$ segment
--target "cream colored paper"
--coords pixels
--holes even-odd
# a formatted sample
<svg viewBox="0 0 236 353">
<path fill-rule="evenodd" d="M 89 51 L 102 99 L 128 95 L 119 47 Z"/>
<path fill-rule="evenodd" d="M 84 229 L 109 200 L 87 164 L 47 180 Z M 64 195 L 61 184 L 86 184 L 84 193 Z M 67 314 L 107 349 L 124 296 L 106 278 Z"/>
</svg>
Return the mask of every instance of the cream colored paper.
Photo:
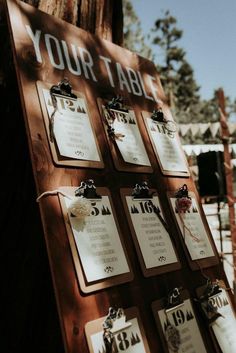
<svg viewBox="0 0 236 353">
<path fill-rule="evenodd" d="M 192 260 L 202 259 L 209 257 L 214 256 L 214 253 L 206 230 L 199 212 L 199 208 L 195 198 L 192 196 L 192 205 L 189 212 L 181 213 L 179 215 L 176 205 L 176 198 L 170 198 L 172 208 L 174 213 L 177 220 L 178 225 L 184 238 L 184 241 L 189 252 Z"/>
<path fill-rule="evenodd" d="M 132 318 L 134 319 L 127 320 L 132 323 L 131 327 L 114 335 L 115 343 L 116 349 L 115 347 L 114 353 L 146 353 L 140 330 L 137 318 Z M 93 351 L 92 353 L 106 353 L 105 348 L 103 341 L 103 332 L 101 331 L 91 336 Z"/>
<path fill-rule="evenodd" d="M 210 300 L 213 305 L 218 311 L 222 316 L 217 319 L 212 325 L 212 328 L 221 349 L 223 353 L 232 353 L 236 352 L 236 319 L 228 297 L 226 292 L 223 288 L 221 293 L 215 296 L 210 298 Z"/>
<path fill-rule="evenodd" d="M 115 136 L 115 141 L 118 147 L 124 161 L 130 163 L 137 165 L 147 166 L 151 166 L 138 126 L 136 117 L 133 110 L 129 110 L 129 113 L 113 111 L 114 117 L 115 117 L 113 125 Z M 103 113 L 106 118 L 108 115 L 106 108 L 103 105 Z"/>
<path fill-rule="evenodd" d="M 153 143 L 155 152 L 158 157 L 163 170 L 173 172 L 188 172 L 187 163 L 184 154 L 176 137 L 176 133 L 170 132 L 165 128 L 165 124 L 161 123 L 155 122 L 150 118 L 146 118 L 146 124 L 148 133 Z"/>
<path fill-rule="evenodd" d="M 108 196 L 102 196 L 101 201 L 94 200 L 90 200 L 92 208 L 91 214 L 83 219 L 79 219 L 70 215 L 69 216 L 71 226 L 77 248 L 84 272 L 88 282 L 91 282 L 122 274 L 129 272 L 129 268 L 120 239 L 119 235 L 112 212 L 110 201 Z M 64 198 L 67 207 L 69 207 L 70 199 Z"/>
<path fill-rule="evenodd" d="M 173 246 L 171 242 L 170 237 L 157 215 L 153 212 L 153 208 L 149 204 L 149 200 L 136 200 L 131 196 L 126 196 L 126 200 L 130 214 L 130 215 L 135 231 L 145 264 L 147 269 L 177 262 L 177 260 Z M 160 208 L 160 204 L 157 196 L 153 196 L 151 200 L 153 205 Z"/>
<path fill-rule="evenodd" d="M 183 305 L 178 307 L 171 310 L 166 313 L 164 309 L 158 311 L 158 314 L 161 324 L 164 335 L 165 337 L 165 332 L 168 325 L 168 321 L 172 325 L 179 331 L 181 342 L 180 346 L 177 352 L 180 353 L 207 353 L 198 326 L 193 310 L 191 303 L 189 299 L 183 301 Z M 173 353 L 173 350 L 169 349 L 169 353 Z"/>
<path fill-rule="evenodd" d="M 87 112 L 84 99 L 78 98 L 75 100 L 68 98 L 60 97 L 56 96 L 57 104 L 57 110 L 54 117 L 54 126 L 53 130 L 57 145 L 61 156 L 76 159 L 92 161 L 100 161 L 100 159 L 90 121 Z M 43 94 L 49 117 L 50 118 L 54 110 L 49 90 L 43 89 Z"/>
</svg>

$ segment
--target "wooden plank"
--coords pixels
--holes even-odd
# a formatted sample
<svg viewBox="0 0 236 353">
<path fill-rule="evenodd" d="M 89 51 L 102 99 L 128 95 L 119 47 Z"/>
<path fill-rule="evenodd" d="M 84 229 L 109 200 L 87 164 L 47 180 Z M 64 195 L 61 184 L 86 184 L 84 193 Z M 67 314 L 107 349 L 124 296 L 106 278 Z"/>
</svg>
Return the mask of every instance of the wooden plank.
<svg viewBox="0 0 236 353">
<path fill-rule="evenodd" d="M 160 171 L 141 117 L 141 111 L 151 111 L 155 109 L 158 101 L 167 102 L 154 64 L 136 55 L 109 42 L 105 41 L 69 24 L 43 13 L 20 1 L 6 0 L 9 28 L 12 38 L 12 44 L 21 100 L 36 186 L 38 194 L 65 186 L 77 187 L 82 180 L 93 179 L 98 187 L 107 187 L 111 192 L 114 202 L 118 221 L 134 274 L 133 282 L 122 284 L 93 293 L 84 294 L 80 288 L 58 196 L 49 195 L 41 200 L 39 204 L 60 320 L 65 349 L 67 353 L 80 352 L 89 353 L 84 331 L 86 323 L 105 316 L 110 306 L 129 308 L 134 306 L 138 307 L 151 352 L 161 351 L 161 341 L 154 324 L 151 309 L 151 302 L 168 294 L 169 283 L 174 286 L 184 282 L 189 289 L 202 284 L 203 279 L 201 271 L 191 272 L 182 245 L 176 237 L 173 241 L 182 265 L 181 271 L 170 272 L 147 278 L 141 273 L 139 264 L 120 196 L 120 188 L 132 188 L 134 184 L 146 180 L 155 188 L 160 196 L 171 234 L 175 234 L 177 229 L 170 211 L 166 194 L 167 190 L 175 190 L 180 185 L 180 180 L 177 176 L 164 177 Z M 53 162 L 49 147 L 36 85 L 37 81 L 57 83 L 61 81 L 64 77 L 68 77 L 74 89 L 82 93 L 86 98 L 105 168 L 100 169 L 57 166 Z M 114 96 L 119 94 L 123 95 L 133 108 L 138 120 L 142 136 L 153 170 L 153 174 L 117 171 L 114 167 L 112 158 L 108 152 L 109 148 L 96 101 L 99 97 Z M 217 264 L 204 271 L 217 275 L 222 272 Z M 194 189 L 192 180 L 186 177 L 185 182 Z"/>
</svg>

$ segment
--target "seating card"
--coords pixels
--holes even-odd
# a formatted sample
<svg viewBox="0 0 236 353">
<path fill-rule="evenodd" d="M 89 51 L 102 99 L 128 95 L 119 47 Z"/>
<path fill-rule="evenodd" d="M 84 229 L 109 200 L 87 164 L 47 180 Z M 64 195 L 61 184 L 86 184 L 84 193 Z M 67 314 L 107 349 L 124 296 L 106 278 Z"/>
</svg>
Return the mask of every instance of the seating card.
<svg viewBox="0 0 236 353">
<path fill-rule="evenodd" d="M 122 199 L 126 212 L 136 249 L 144 276 L 153 276 L 165 272 L 181 268 L 169 234 L 167 230 L 167 225 L 163 216 L 158 196 L 154 196 L 150 199 L 144 198 L 140 199 L 136 199 L 131 195 L 132 191 L 131 189 L 121 189 L 121 193 Z M 159 216 L 154 212 L 154 208 L 158 208 L 160 212 Z M 156 190 L 152 189 L 151 188 L 150 193 L 156 193 Z"/>
<path fill-rule="evenodd" d="M 54 95 L 55 102 L 53 105 L 52 97 L 50 93 L 50 88 L 52 85 L 38 81 L 37 86 L 42 110 L 50 147 L 55 161 L 57 164 L 77 166 L 81 166 L 99 168 L 103 167 L 100 151 L 97 143 L 87 108 L 85 97 L 80 92 L 76 92 L 76 98 L 73 98 L 60 95 Z"/>
<path fill-rule="evenodd" d="M 126 253 L 112 204 L 109 192 L 106 188 L 97 188 L 102 196 L 101 199 L 86 200 L 91 204 L 91 213 L 83 218 L 79 218 L 72 215 L 68 210 L 70 203 L 75 201 L 76 197 L 71 200 L 67 197 L 60 196 L 61 203 L 66 223 L 69 238 L 72 249 L 73 256 L 82 290 L 86 292 L 110 286 L 129 281 L 132 277 Z M 61 188 L 61 190 L 66 190 L 66 193 L 73 196 L 75 188 Z M 82 268 L 84 276 L 80 273 Z"/>
<path fill-rule="evenodd" d="M 189 299 L 185 293 L 185 298 L 180 305 L 175 306 L 169 309 L 164 308 L 165 303 L 164 300 L 160 300 L 156 301 L 152 304 L 152 307 L 157 326 L 160 331 L 164 347 L 166 352 L 170 353 L 174 352 L 183 353 L 207 353 L 198 325 L 193 309 L 190 299 Z"/>
<path fill-rule="evenodd" d="M 170 175 L 182 175 L 189 176 L 189 171 L 187 162 L 179 140 L 178 132 L 171 132 L 166 128 L 165 123 L 154 121 L 151 117 L 151 112 L 142 112 L 143 118 L 155 153 L 160 165 L 163 174 Z"/>
<path fill-rule="evenodd" d="M 144 330 L 139 313 L 137 308 L 133 307 L 125 310 L 126 319 L 131 325 L 131 326 L 114 334 L 114 346 L 112 352 L 117 353 L 150 353 Z M 98 319 L 87 323 L 85 327 L 85 331 L 90 353 L 106 353 L 105 346 L 103 339 L 103 334 L 102 325 L 105 317 Z"/>
</svg>

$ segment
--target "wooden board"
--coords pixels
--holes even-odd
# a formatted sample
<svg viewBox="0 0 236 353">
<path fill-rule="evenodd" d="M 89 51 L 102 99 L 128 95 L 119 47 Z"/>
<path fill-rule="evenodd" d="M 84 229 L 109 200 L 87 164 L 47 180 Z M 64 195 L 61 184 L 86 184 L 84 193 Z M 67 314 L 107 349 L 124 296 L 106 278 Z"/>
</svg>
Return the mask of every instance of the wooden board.
<svg viewBox="0 0 236 353">
<path fill-rule="evenodd" d="M 94 132 L 94 130 L 90 115 L 88 110 L 85 96 L 83 93 L 73 90 L 73 94 L 74 94 L 80 99 L 82 99 L 86 108 L 86 114 L 88 118 L 88 124 L 91 124 L 92 129 L 92 133 L 98 156 L 100 160 L 99 161 L 74 158 L 66 157 L 61 154 L 59 150 L 58 145 L 56 138 L 51 139 L 50 134 L 50 117 L 47 108 L 43 92 L 43 90 L 49 91 L 53 84 L 40 81 L 37 82 L 37 87 L 40 103 L 41 108 L 48 140 L 53 160 L 56 165 L 67 166 L 83 167 L 92 168 L 104 168 L 104 163 L 103 163 L 101 154 Z M 66 96 L 65 98 L 69 105 L 70 102 Z M 85 131 L 82 132 L 85 133 Z"/>
<path fill-rule="evenodd" d="M 21 101 L 21 107 L 24 117 L 37 194 L 67 186 L 78 187 L 80 180 L 93 179 L 98 187 L 106 186 L 111 192 L 122 235 L 134 275 L 133 281 L 88 293 L 83 293 L 80 287 L 58 195 L 49 195 L 41 199 L 39 205 L 57 305 L 65 351 L 69 353 L 80 351 L 84 353 L 89 352 L 85 335 L 81 330 L 87 322 L 106 316 L 108 307 L 138 307 L 141 314 L 151 352 L 162 352 L 160 337 L 157 333 L 151 309 L 151 302 L 167 294 L 168 284 L 183 283 L 190 290 L 203 283 L 201 271 L 192 272 L 187 265 L 186 258 L 182 245 L 177 237 L 173 239 L 182 266 L 181 271 L 168 272 L 147 278 L 143 277 L 120 196 L 120 188 L 131 188 L 137 183 L 146 180 L 151 188 L 157 189 L 171 234 L 175 234 L 176 230 L 166 197 L 166 190 L 173 190 L 181 183 L 177 176 L 163 176 L 158 165 L 140 111 L 153 111 L 159 101 L 168 106 L 155 65 L 151 62 L 127 50 L 102 39 L 34 8 L 21 1 L 5 0 L 8 24 Z M 104 169 L 95 168 L 59 165 L 53 163 L 36 85 L 37 81 L 52 83 L 59 83 L 64 77 L 68 78 L 74 90 L 85 96 L 94 131 L 104 164 Z M 115 169 L 97 103 L 99 97 L 112 97 L 117 94 L 122 95 L 133 109 L 138 122 L 141 133 L 154 173 L 134 173 Z M 219 265 L 206 270 L 217 275 L 222 272 Z M 192 191 L 193 183 L 189 177 L 187 181 Z M 136 88 L 130 84 L 135 77 Z M 210 346 L 209 353 L 214 353 L 214 349 Z"/>
<path fill-rule="evenodd" d="M 177 270 L 181 268 L 181 265 L 178 259 L 177 253 L 176 252 L 174 248 L 173 249 L 176 256 L 176 261 L 172 262 L 174 263 L 165 264 L 162 262 L 156 262 L 156 266 L 153 266 L 149 268 L 146 266 L 143 253 L 142 254 L 142 249 L 136 233 L 134 225 L 132 221 L 128 205 L 127 206 L 126 196 L 131 196 L 132 192 L 132 189 L 126 188 L 120 190 L 124 208 L 125 212 L 129 225 L 136 250 L 142 270 L 144 276 L 146 277 L 158 275 L 160 274 Z M 154 189 L 150 189 L 150 193 L 156 195 L 156 190 Z M 155 215 L 154 214 L 155 219 L 155 222 L 159 221 L 157 216 Z M 165 238 L 163 235 L 162 241 L 165 242 Z M 159 255 L 165 255 L 163 252 Z M 149 251 L 153 250 L 151 247 Z M 152 216 L 154 213 L 152 211 Z M 171 235 L 170 237 L 170 242 L 171 240 Z M 142 217 L 141 214 L 140 217 Z M 167 235 L 166 232 L 165 235 Z M 148 242 L 148 240 L 145 241 Z M 172 245 L 173 247 L 173 242 Z"/>
<path fill-rule="evenodd" d="M 140 346 L 140 341 L 132 345 L 131 336 L 127 334 L 126 330 L 124 330 L 119 334 L 123 336 L 118 338 L 115 334 L 115 338 L 118 348 L 117 353 L 125 351 L 133 353 L 137 350 L 134 349 L 139 349 L 138 351 L 141 353 L 150 353 L 149 347 L 140 315 L 137 307 L 132 307 L 124 310 L 126 318 L 126 322 L 129 322 L 131 320 L 137 320 L 138 327 L 140 331 L 141 336 L 142 337 L 138 337 L 144 345 L 144 351 Z M 90 353 L 96 353 L 103 352 L 102 346 L 100 350 L 93 350 L 92 337 L 93 336 L 102 332 L 102 326 L 105 316 L 96 320 L 89 322 L 85 325 L 85 331 Z M 126 342 L 122 344 L 122 341 L 118 339 L 125 337 Z M 136 337 L 136 333 L 134 336 Z M 131 328 L 132 331 L 132 325 Z M 138 335 L 139 336 L 139 332 Z"/>
</svg>

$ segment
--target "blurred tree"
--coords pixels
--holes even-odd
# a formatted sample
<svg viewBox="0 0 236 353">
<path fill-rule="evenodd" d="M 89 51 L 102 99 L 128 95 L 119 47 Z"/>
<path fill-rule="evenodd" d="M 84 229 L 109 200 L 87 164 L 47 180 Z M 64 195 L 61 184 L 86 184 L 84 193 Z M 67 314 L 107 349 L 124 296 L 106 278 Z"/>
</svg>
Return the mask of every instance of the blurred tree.
<svg viewBox="0 0 236 353">
<path fill-rule="evenodd" d="M 218 122 L 219 118 L 218 101 L 216 97 L 216 90 L 213 94 L 213 96 L 210 100 L 201 99 L 199 93 L 199 87 L 194 77 L 194 70 L 186 58 L 186 52 L 178 45 L 183 35 L 183 31 L 177 27 L 177 19 L 170 14 L 170 11 L 166 11 L 163 17 L 157 20 L 152 31 L 152 45 L 157 45 L 155 56 L 147 43 L 150 38 L 143 35 L 141 25 L 130 0 L 123 0 L 124 18 L 124 45 L 131 50 L 137 52 L 145 57 L 157 62 L 156 66 L 160 76 L 165 92 L 169 98 L 169 102 L 177 122 L 182 123 L 195 123 Z M 182 138 L 183 143 L 221 143 L 219 133 L 213 138 L 209 130 L 203 135 L 199 133 L 193 137 L 191 133 Z M 236 102 L 231 102 L 229 98 L 225 98 L 228 108 L 228 113 L 236 118 Z"/>
<path fill-rule="evenodd" d="M 140 21 L 137 16 L 134 10 L 133 6 L 129 0 L 123 0 L 124 23 L 124 47 L 142 56 L 151 60 L 153 60 L 153 56 L 151 48 L 146 43 L 146 38 L 143 33 L 142 30 Z"/>
<path fill-rule="evenodd" d="M 198 117 L 196 113 L 197 107 L 200 101 L 199 92 L 199 87 L 195 81 L 193 69 L 186 59 L 186 54 L 183 48 L 178 46 L 178 42 L 182 37 L 183 31 L 177 28 L 177 19 L 171 15 L 169 11 L 166 11 L 163 18 L 158 19 L 155 23 L 155 27 L 151 30 L 154 34 L 152 42 L 154 45 L 158 45 L 162 52 L 160 56 L 163 60 L 157 66 L 166 94 L 169 95 L 169 102 L 171 107 L 175 112 L 178 121 L 186 123 L 194 119 L 198 121 Z"/>
<path fill-rule="evenodd" d="M 229 115 L 229 119 L 230 119 L 235 122 L 236 122 L 236 97 L 234 101 L 233 102 L 230 98 L 228 102 L 227 101 L 226 99 L 227 111 Z M 227 100 L 227 97 L 226 98 Z"/>
</svg>

